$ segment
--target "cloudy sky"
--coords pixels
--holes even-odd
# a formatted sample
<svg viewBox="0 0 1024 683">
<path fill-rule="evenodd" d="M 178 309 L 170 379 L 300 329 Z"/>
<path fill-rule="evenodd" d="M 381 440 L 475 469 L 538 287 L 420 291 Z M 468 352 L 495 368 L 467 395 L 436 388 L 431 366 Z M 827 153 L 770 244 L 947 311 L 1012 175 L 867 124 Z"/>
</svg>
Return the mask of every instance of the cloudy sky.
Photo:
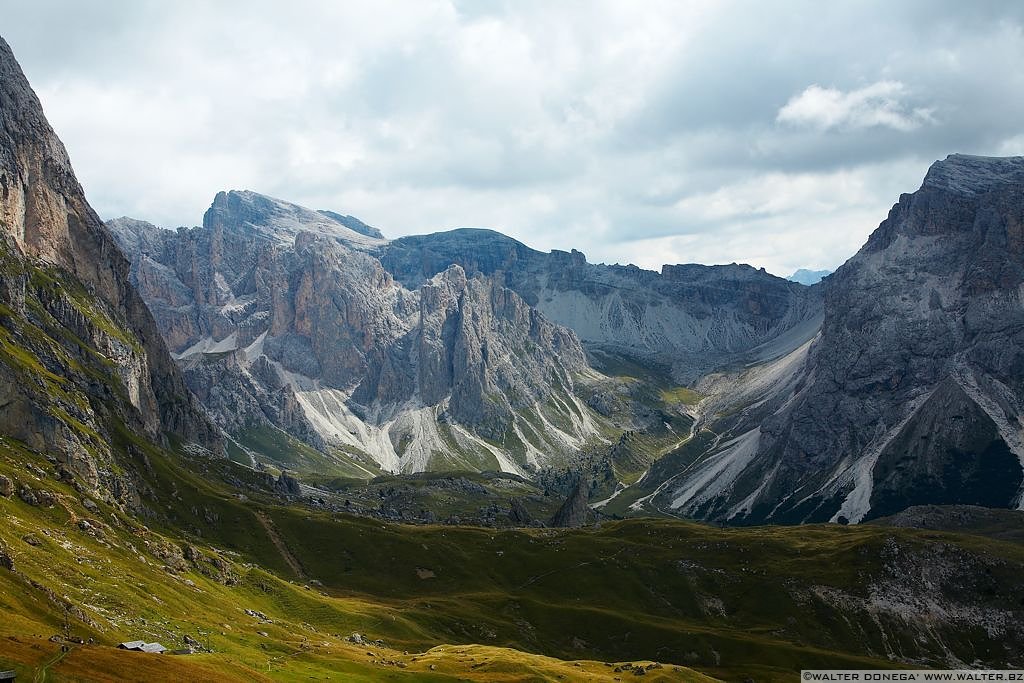
<svg viewBox="0 0 1024 683">
<path fill-rule="evenodd" d="M 853 254 L 901 194 L 917 189 L 929 163 L 954 152 L 996 155 L 1024 154 L 1024 2 L 659 2 L 420 0 L 246 2 L 0 0 L 0 33 L 9 41 L 65 144 L 91 202 L 105 219 L 125 214 L 167 226 L 196 225 L 218 189 L 250 189 L 306 205 L 355 215 L 393 236 L 468 226 L 494 227 L 540 249 L 576 247 L 594 261 L 633 263 L 654 269 L 664 262 L 750 263 L 784 276 L 799 267 L 833 268 Z"/>
</svg>

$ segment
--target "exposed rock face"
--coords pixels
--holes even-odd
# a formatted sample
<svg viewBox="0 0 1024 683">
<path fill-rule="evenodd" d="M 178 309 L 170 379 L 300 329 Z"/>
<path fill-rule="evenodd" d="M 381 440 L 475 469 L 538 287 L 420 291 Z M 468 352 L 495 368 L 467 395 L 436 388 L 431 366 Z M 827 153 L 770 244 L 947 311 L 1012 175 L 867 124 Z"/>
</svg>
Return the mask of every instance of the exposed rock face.
<svg viewBox="0 0 1024 683">
<path fill-rule="evenodd" d="M 576 484 L 563 504 L 555 514 L 550 521 L 550 526 L 557 528 L 576 528 L 584 526 L 594 516 L 588 505 L 587 487 L 581 478 Z"/>
<path fill-rule="evenodd" d="M 383 241 L 378 231 L 349 216 L 344 216 L 328 211 L 313 211 L 306 208 L 249 191 L 219 192 L 203 218 L 203 226 L 210 234 L 215 244 L 223 232 L 254 235 L 289 246 L 299 233 L 311 233 L 318 236 L 334 238 L 351 247 L 365 249 L 380 245 Z M 230 254 L 214 252 L 210 257 L 215 267 L 219 258 L 231 258 Z"/>
<path fill-rule="evenodd" d="M 301 488 L 297 480 L 286 471 L 282 471 L 278 478 L 274 484 L 274 490 L 280 494 L 293 497 L 297 497 L 301 495 Z"/>
<path fill-rule="evenodd" d="M 1 567 L 9 571 L 14 571 L 15 567 L 14 563 L 7 549 L 0 543 L 0 567 Z"/>
<path fill-rule="evenodd" d="M 300 232 L 305 234 L 306 244 L 323 236 L 358 251 L 379 244 L 380 240 L 355 232 L 327 215 L 251 192 L 220 192 L 203 218 L 203 228 L 181 228 L 176 232 L 161 230 L 147 223 L 127 218 L 114 219 L 107 224 L 132 262 L 132 281 L 144 295 L 172 351 L 182 351 L 187 343 L 208 337 L 221 339 L 238 330 L 245 345 L 259 335 L 251 329 L 256 323 L 252 318 L 254 311 L 276 310 L 278 330 L 291 323 L 295 313 L 290 306 L 289 288 L 300 289 L 300 307 L 309 300 L 315 282 L 311 272 L 304 281 L 286 282 L 287 271 L 276 258 L 294 245 Z M 364 258 L 354 265 L 358 268 L 372 262 Z M 368 272 L 370 282 L 381 279 Z M 310 325 L 311 318 L 298 321 Z M 355 270 L 348 275 L 359 276 Z"/>
<path fill-rule="evenodd" d="M 920 190 L 902 197 L 863 248 L 824 283 L 826 313 L 820 337 L 788 373 L 792 379 L 775 401 L 776 411 L 759 423 L 734 424 L 735 439 L 714 447 L 704 464 L 673 483 L 670 501 L 675 508 L 700 516 L 738 521 L 860 521 L 924 503 L 1021 507 L 1024 454 L 1021 417 L 1024 394 L 1024 157 L 997 159 L 953 155 L 931 167 Z"/>
<path fill-rule="evenodd" d="M 111 421 L 124 422 L 129 429 L 154 440 L 166 432 L 219 449 L 219 432 L 208 421 L 188 391 L 142 299 L 128 282 L 129 265 L 105 227 L 86 201 L 62 145 L 46 121 L 40 105 L 5 42 L 0 39 L 0 324 L 0 432 L 41 451 L 50 450 L 94 487 L 109 475 Z"/>
<path fill-rule="evenodd" d="M 988 508 L 976 506 L 958 505 L 940 506 L 926 505 L 909 507 L 894 515 L 873 520 L 872 524 L 896 527 L 905 527 L 956 532 L 986 536 L 997 539 L 1024 543 L 1024 511 Z"/>
<path fill-rule="evenodd" d="M 534 519 L 522 501 L 518 498 L 513 498 L 510 502 L 509 520 L 513 526 L 522 527 L 534 526 Z"/>
<path fill-rule="evenodd" d="M 773 357 L 800 345 L 814 334 L 821 321 L 821 297 L 819 289 L 800 286 L 748 266 L 665 265 L 661 274 L 631 266 L 590 265 L 580 251 L 541 253 L 497 232 L 477 229 L 465 229 L 395 240 L 379 248 L 381 262 L 397 281 L 414 287 L 455 263 L 469 274 L 479 273 L 492 277 L 517 293 L 550 320 L 573 330 L 588 347 L 606 350 L 670 366 L 678 382 L 690 382 L 713 369 L 744 359 Z"/>
<path fill-rule="evenodd" d="M 581 375 L 592 375 L 582 345 L 671 367 L 677 381 L 686 382 L 723 365 L 776 357 L 810 339 L 820 323 L 821 290 L 793 284 L 747 266 L 665 266 L 661 274 L 630 267 L 590 265 L 579 252 L 542 254 L 491 230 L 462 230 L 385 242 L 340 213 L 316 212 L 249 192 L 219 193 L 200 228 L 165 231 L 132 219 L 115 219 L 109 226 L 133 261 L 133 277 L 188 374 L 192 388 L 223 427 L 234 434 L 268 423 L 324 451 L 338 447 L 372 468 L 411 471 L 452 466 L 520 472 L 560 463 L 600 436 L 599 423 L 627 409 L 622 401 L 578 400 L 574 387 Z"/>
<path fill-rule="evenodd" d="M 360 234 L 377 239 L 383 240 L 384 236 L 379 229 L 369 226 L 357 218 L 352 216 L 339 214 L 332 211 L 324 210 L 319 210 L 318 212 L 334 220 L 344 226 Z"/>
<path fill-rule="evenodd" d="M 530 407 L 550 394 L 553 385 L 571 387 L 574 374 L 588 367 L 580 342 L 570 330 L 553 325 L 513 292 L 481 277 L 468 279 L 463 269 L 455 264 L 420 287 L 420 309 L 417 323 L 402 340 L 379 350 L 371 360 L 370 372 L 353 397 L 364 404 L 413 400 L 415 392 L 426 405 L 438 404 L 450 396 L 449 411 L 452 419 L 493 440 L 501 440 L 516 410 Z M 415 369 L 414 378 L 404 372 Z"/>
<path fill-rule="evenodd" d="M 237 435 L 262 424 L 279 428 L 317 448 L 355 459 L 354 467 L 415 472 L 440 466 L 520 471 L 566 457 L 598 432 L 588 409 L 572 393 L 576 375 L 589 371 L 583 348 L 573 331 L 553 324 L 511 290 L 484 276 L 470 277 L 456 264 L 409 289 L 396 282 L 370 252 L 380 242 L 341 225 L 331 213 L 318 213 L 252 193 L 219 193 L 200 228 L 166 231 L 130 218 L 111 221 L 110 227 L 134 263 L 133 279 L 152 309 L 199 398 L 226 430 Z M 298 229 L 307 222 L 314 228 L 309 232 Z"/>
</svg>

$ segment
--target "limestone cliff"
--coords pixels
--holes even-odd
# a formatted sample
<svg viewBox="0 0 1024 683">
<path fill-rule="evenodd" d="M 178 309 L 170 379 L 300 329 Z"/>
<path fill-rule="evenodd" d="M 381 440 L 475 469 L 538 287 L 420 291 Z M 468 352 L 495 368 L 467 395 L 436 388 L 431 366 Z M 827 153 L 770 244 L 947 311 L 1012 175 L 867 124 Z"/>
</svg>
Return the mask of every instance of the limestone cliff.
<svg viewBox="0 0 1024 683">
<path fill-rule="evenodd" d="M 0 433 L 49 453 L 92 486 L 122 490 L 126 484 L 111 474 L 112 440 L 121 425 L 143 437 L 160 440 L 167 433 L 219 450 L 219 431 L 209 422 L 187 389 L 146 306 L 128 281 L 129 263 L 86 200 L 63 147 L 46 120 L 40 104 L 6 43 L 0 40 L 0 312 Z"/>
</svg>

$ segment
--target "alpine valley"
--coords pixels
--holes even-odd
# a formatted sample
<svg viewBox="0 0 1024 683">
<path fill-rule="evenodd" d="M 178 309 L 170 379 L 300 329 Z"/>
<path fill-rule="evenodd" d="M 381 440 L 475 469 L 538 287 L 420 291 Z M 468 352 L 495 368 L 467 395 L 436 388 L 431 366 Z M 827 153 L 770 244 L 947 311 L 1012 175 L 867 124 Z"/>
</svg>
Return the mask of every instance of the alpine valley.
<svg viewBox="0 0 1024 683">
<path fill-rule="evenodd" d="M 1024 667 L 1024 157 L 988 158 L 955 154 L 933 164 L 916 193 L 903 195 L 860 251 L 821 281 L 807 286 L 746 265 L 664 265 L 660 272 L 590 263 L 580 251 L 542 253 L 490 229 L 464 229 L 395 239 L 346 213 L 312 209 L 249 191 L 218 191 L 198 227 L 169 229 L 127 216 L 104 223 L 88 203 L 63 148 L 6 42 L 0 41 L 0 668 L 34 680 L 476 680 L 789 680 L 802 668 Z M 115 647 L 139 639 L 184 655 L 158 655 Z"/>
</svg>

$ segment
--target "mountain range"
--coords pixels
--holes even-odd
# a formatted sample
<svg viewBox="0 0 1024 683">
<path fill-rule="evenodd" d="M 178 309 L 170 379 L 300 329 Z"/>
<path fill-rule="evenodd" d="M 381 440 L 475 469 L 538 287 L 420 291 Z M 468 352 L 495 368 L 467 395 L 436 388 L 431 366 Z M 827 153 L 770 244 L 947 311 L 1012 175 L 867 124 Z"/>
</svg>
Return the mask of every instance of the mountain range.
<svg viewBox="0 0 1024 683">
<path fill-rule="evenodd" d="M 124 217 L 107 225 L 132 263 L 132 280 L 153 312 L 193 391 L 249 461 L 287 464 L 285 438 L 296 439 L 324 456 L 303 461 L 303 469 L 353 476 L 455 469 L 508 471 L 532 479 L 546 470 L 586 471 L 606 511 L 660 510 L 731 523 L 831 521 L 857 522 L 919 504 L 973 504 L 1019 508 L 1024 449 L 1020 434 L 1019 196 L 1024 188 L 1024 161 L 953 155 L 933 166 L 918 193 L 904 195 L 862 250 L 823 283 L 807 287 L 747 266 L 665 265 L 660 273 L 629 266 L 591 265 L 580 251 L 541 253 L 495 231 L 467 229 L 389 240 L 349 229 L 333 216 L 250 192 L 218 193 L 200 228 L 167 230 Z M 638 433 L 651 436 L 656 446 L 622 457 Z"/>
<path fill-rule="evenodd" d="M 660 274 L 636 268 L 588 264 L 580 252 L 540 253 L 496 231 L 464 230 L 388 241 L 359 234 L 318 212 L 250 192 L 218 193 L 201 227 L 169 231 L 127 217 L 108 222 L 109 229 L 133 263 L 132 281 L 146 300 L 195 393 L 241 449 L 258 459 L 255 435 L 276 432 L 301 440 L 324 454 L 323 468 L 353 475 L 446 469 L 501 470 L 525 475 L 550 466 L 573 467 L 575 457 L 585 446 L 609 443 L 626 431 L 644 429 L 652 423 L 650 411 L 630 408 L 630 389 L 594 367 L 624 357 L 659 369 L 682 382 L 727 365 L 781 353 L 802 342 L 819 325 L 821 302 L 816 292 L 746 266 L 666 266 Z"/>
</svg>

